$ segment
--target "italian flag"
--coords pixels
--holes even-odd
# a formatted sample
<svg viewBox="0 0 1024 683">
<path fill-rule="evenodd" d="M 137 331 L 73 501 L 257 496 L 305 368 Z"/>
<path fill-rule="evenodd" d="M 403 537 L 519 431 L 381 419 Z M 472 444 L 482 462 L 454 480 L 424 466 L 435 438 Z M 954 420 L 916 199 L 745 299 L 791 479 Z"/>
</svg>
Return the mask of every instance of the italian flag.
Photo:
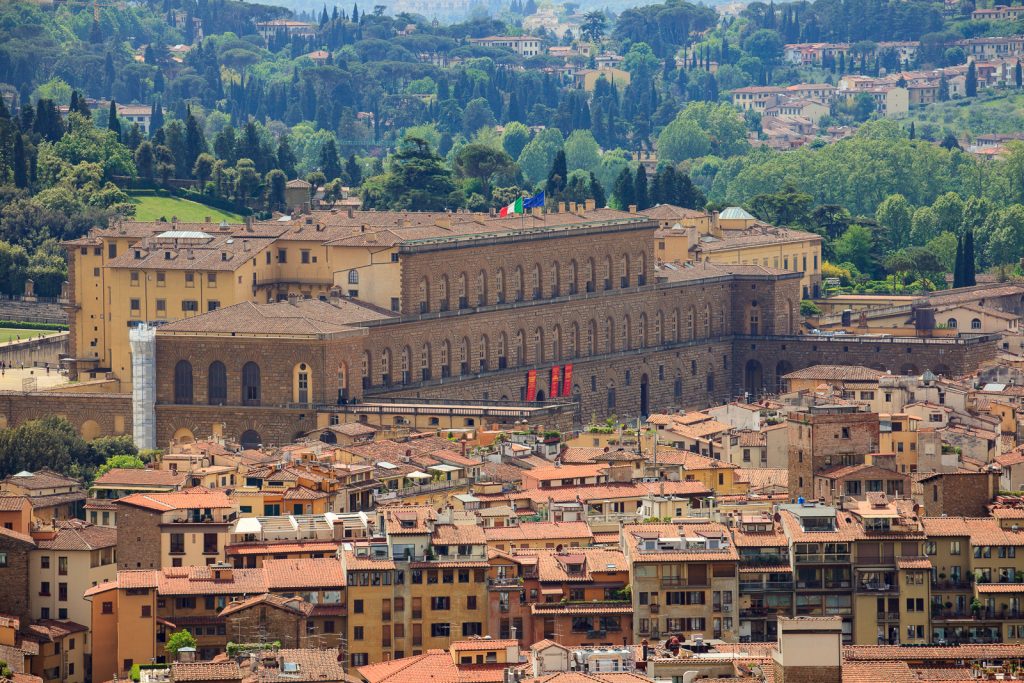
<svg viewBox="0 0 1024 683">
<path fill-rule="evenodd" d="M 500 214 L 501 217 L 518 214 L 523 214 L 523 200 L 521 196 L 513 202 L 501 209 Z"/>
</svg>

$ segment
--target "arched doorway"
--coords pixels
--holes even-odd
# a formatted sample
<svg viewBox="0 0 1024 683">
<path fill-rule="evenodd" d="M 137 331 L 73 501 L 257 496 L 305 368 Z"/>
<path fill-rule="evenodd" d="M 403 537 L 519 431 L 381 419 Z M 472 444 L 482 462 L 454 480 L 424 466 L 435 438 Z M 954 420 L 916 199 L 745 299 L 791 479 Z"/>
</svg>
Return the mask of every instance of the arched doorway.
<svg viewBox="0 0 1024 683">
<path fill-rule="evenodd" d="M 246 449 L 258 449 L 262 444 L 262 439 L 259 433 L 251 429 L 243 432 L 239 439 L 240 445 Z"/>
<path fill-rule="evenodd" d="M 752 395 L 752 397 L 756 397 L 762 390 L 764 385 L 763 370 L 762 364 L 757 359 L 751 359 L 746 362 L 744 373 L 744 390 Z"/>
<path fill-rule="evenodd" d="M 793 366 L 789 361 L 781 360 L 776 364 L 775 371 L 776 390 L 779 394 L 786 390 L 786 382 L 784 379 L 785 376 L 793 371 Z"/>
<path fill-rule="evenodd" d="M 902 366 L 900 370 L 901 375 L 911 376 L 915 376 L 920 374 L 916 366 L 911 363 L 907 363 Z"/>
<path fill-rule="evenodd" d="M 194 443 L 196 440 L 193 431 L 183 427 L 175 431 L 172 438 L 175 444 L 187 444 Z"/>
<path fill-rule="evenodd" d="M 337 438 L 334 432 L 330 430 L 325 430 L 320 434 L 319 439 L 321 442 L 329 444 L 337 444 Z"/>
<path fill-rule="evenodd" d="M 543 389 L 538 389 L 536 392 L 535 400 L 538 401 L 544 401 L 546 397 L 545 393 Z"/>
<path fill-rule="evenodd" d="M 640 416 L 646 418 L 649 414 L 649 403 L 648 376 L 646 373 L 642 375 L 640 382 Z"/>
<path fill-rule="evenodd" d="M 96 421 L 89 419 L 82 423 L 80 430 L 81 437 L 86 441 L 90 441 L 100 436 L 101 432 L 101 427 Z"/>
</svg>

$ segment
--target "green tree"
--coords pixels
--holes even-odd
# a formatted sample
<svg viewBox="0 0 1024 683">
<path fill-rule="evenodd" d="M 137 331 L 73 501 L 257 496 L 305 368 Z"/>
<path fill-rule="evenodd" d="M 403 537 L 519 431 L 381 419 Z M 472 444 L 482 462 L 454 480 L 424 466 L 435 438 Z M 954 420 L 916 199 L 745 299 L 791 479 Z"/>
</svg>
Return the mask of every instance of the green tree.
<svg viewBox="0 0 1024 683">
<path fill-rule="evenodd" d="M 978 86 L 976 65 L 973 59 L 969 62 L 965 78 L 965 96 L 970 98 L 977 96 L 977 84 Z"/>
<path fill-rule="evenodd" d="M 485 199 L 490 199 L 492 179 L 497 175 L 513 175 L 516 169 L 514 160 L 504 151 L 495 149 L 478 143 L 469 143 L 461 147 L 455 156 L 453 165 L 456 174 L 465 179 L 476 179 L 481 183 Z"/>
<path fill-rule="evenodd" d="M 647 176 L 645 167 L 639 164 L 634 177 L 634 188 L 633 199 L 639 210 L 645 210 L 651 207 L 650 201 Z"/>
<path fill-rule="evenodd" d="M 135 455 L 116 455 L 108 458 L 96 471 L 96 477 L 100 477 L 112 469 L 145 469 L 146 465 L 141 458 Z"/>
<path fill-rule="evenodd" d="M 581 35 L 583 39 L 595 43 L 600 43 L 606 31 L 607 25 L 607 20 L 603 11 L 599 10 L 593 10 L 588 12 L 584 16 L 584 20 L 581 26 Z"/>
<path fill-rule="evenodd" d="M 284 210 L 286 207 L 286 197 L 285 192 L 287 181 L 287 177 L 284 172 L 279 169 L 273 169 L 267 173 L 264 180 L 264 184 L 266 188 L 267 196 L 268 210 Z"/>
<path fill-rule="evenodd" d="M 64 474 L 80 474 L 83 466 L 90 467 L 88 446 L 68 421 L 58 417 L 49 417 L 25 422 L 13 428 L 0 430 L 0 476 L 6 476 L 23 470 L 36 471 L 45 467 Z"/>
<path fill-rule="evenodd" d="M 565 141 L 564 148 L 568 171 L 582 169 L 588 172 L 595 170 L 600 163 L 600 149 L 591 131 L 579 129 L 572 132 Z"/>
<path fill-rule="evenodd" d="M 120 139 L 122 130 L 121 127 L 117 112 L 116 102 L 111 99 L 108 112 L 108 129 L 113 132 L 118 139 Z"/>
<path fill-rule="evenodd" d="M 875 218 L 880 227 L 887 231 L 890 243 L 897 248 L 906 247 L 910 242 L 910 237 L 913 209 L 903 195 L 895 194 L 887 197 L 879 204 L 875 214 Z"/>
<path fill-rule="evenodd" d="M 176 658 L 179 651 L 184 648 L 195 648 L 197 645 L 196 640 L 190 632 L 184 629 L 182 629 L 172 633 L 168 638 L 164 648 L 172 659 Z"/>
<path fill-rule="evenodd" d="M 440 211 L 453 206 L 451 196 L 456 190 L 451 173 L 444 165 L 441 159 L 425 140 L 408 136 L 403 137 L 398 149 L 390 158 L 388 170 L 383 174 L 364 181 L 362 190 L 365 207 L 382 209 Z"/>
<path fill-rule="evenodd" d="M 546 197 L 554 201 L 559 201 L 560 197 L 566 188 L 568 180 L 568 172 L 567 168 L 566 155 L 564 150 L 559 150 L 556 154 L 549 172 L 545 187 Z"/>
<path fill-rule="evenodd" d="M 910 242 L 912 245 L 922 246 L 930 240 L 937 236 L 941 230 L 938 213 L 931 207 L 920 207 L 913 214 L 911 223 Z"/>
<path fill-rule="evenodd" d="M 137 148 L 134 155 L 134 159 L 139 177 L 151 183 L 155 180 L 155 155 L 152 143 L 148 141 L 143 141 Z"/>
<path fill-rule="evenodd" d="M 604 189 L 593 172 L 591 172 L 589 186 L 591 197 L 594 200 L 596 208 L 603 208 L 607 206 L 607 201 Z"/>
<path fill-rule="evenodd" d="M 199 187 L 203 189 L 212 176 L 214 164 L 216 163 L 216 159 L 210 154 L 205 152 L 198 155 L 194 163 L 192 170 L 193 176 L 199 183 Z"/>
<path fill-rule="evenodd" d="M 253 160 L 246 158 L 238 159 L 234 169 L 235 173 L 235 182 L 234 195 L 237 202 L 242 203 L 254 196 L 260 184 L 260 177 Z"/>
<path fill-rule="evenodd" d="M 493 127 L 496 123 L 495 117 L 488 101 L 484 98 L 480 97 L 472 100 L 467 103 L 462 115 L 462 131 L 467 138 L 471 138 L 479 129 L 486 127 Z"/>
<path fill-rule="evenodd" d="M 939 232 L 959 233 L 964 217 L 965 203 L 957 193 L 947 192 L 937 198 L 932 207 L 936 214 Z"/>
<path fill-rule="evenodd" d="M 530 131 L 528 127 L 519 121 L 511 121 L 505 125 L 501 140 L 504 150 L 514 159 L 518 159 L 524 148 L 530 140 Z"/>
<path fill-rule="evenodd" d="M 861 92 L 856 95 L 854 99 L 852 114 L 857 121 L 862 122 L 867 121 L 875 111 L 876 107 L 873 97 L 868 93 Z"/>
<path fill-rule="evenodd" d="M 679 162 L 704 156 L 710 153 L 711 143 L 708 136 L 695 121 L 677 118 L 662 130 L 658 137 L 657 145 L 659 160 L 674 164 Z"/>
<path fill-rule="evenodd" d="M 852 263 L 862 272 L 869 272 L 872 268 L 872 251 L 874 240 L 871 231 L 866 227 L 856 224 L 849 226 L 840 238 L 836 240 L 833 248 L 838 262 L 843 263 Z"/>
<path fill-rule="evenodd" d="M 751 34 L 743 43 L 744 50 L 750 55 L 759 59 L 766 64 L 775 64 L 781 59 L 784 42 L 778 32 L 770 29 L 760 29 Z"/>
<path fill-rule="evenodd" d="M 627 210 L 630 205 L 635 204 L 635 196 L 634 198 L 635 184 L 633 174 L 627 166 L 621 172 L 614 184 L 612 192 L 612 203 L 613 207 L 621 210 Z"/>
<path fill-rule="evenodd" d="M 563 149 L 564 141 L 560 131 L 555 127 L 543 129 L 523 148 L 518 160 L 519 167 L 530 184 L 535 185 L 544 180 L 554 161 L 556 154 Z"/>
<path fill-rule="evenodd" d="M 333 180 L 340 177 L 342 173 L 342 169 L 336 145 L 333 137 L 329 138 L 321 149 L 319 163 L 319 168 L 324 174 L 327 180 Z"/>
</svg>

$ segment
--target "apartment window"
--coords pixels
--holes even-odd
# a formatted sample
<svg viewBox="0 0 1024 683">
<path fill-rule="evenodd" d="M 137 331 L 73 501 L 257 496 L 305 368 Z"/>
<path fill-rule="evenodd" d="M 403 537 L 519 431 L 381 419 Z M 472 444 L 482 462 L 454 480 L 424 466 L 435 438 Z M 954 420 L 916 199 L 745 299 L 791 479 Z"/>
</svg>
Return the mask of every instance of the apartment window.
<svg viewBox="0 0 1024 683">
<path fill-rule="evenodd" d="M 301 250 L 300 255 L 300 259 L 302 264 L 310 264 L 310 250 Z"/>
<path fill-rule="evenodd" d="M 40 565 L 42 569 L 50 569 L 50 556 L 42 556 L 40 559 Z"/>
<path fill-rule="evenodd" d="M 279 249 L 277 253 L 277 259 L 278 263 L 283 263 L 281 264 L 287 263 L 287 249 Z"/>
<path fill-rule="evenodd" d="M 182 308 L 183 312 L 198 312 L 198 302 L 194 300 L 182 300 Z"/>
<path fill-rule="evenodd" d="M 58 608 L 58 619 L 64 620 L 63 619 L 68 619 L 68 613 L 67 608 Z"/>
<path fill-rule="evenodd" d="M 433 623 L 431 626 L 431 637 L 450 637 L 450 623 Z"/>
<path fill-rule="evenodd" d="M 463 637 L 478 636 L 482 636 L 482 624 L 479 622 L 464 622 L 462 625 L 462 633 Z"/>
<path fill-rule="evenodd" d="M 353 601 L 353 613 L 364 613 L 364 605 L 363 600 L 358 599 Z"/>
<path fill-rule="evenodd" d="M 364 626 L 355 626 L 353 629 L 353 640 L 364 640 Z"/>
<path fill-rule="evenodd" d="M 140 299 L 134 298 L 130 300 L 130 312 L 133 317 L 138 317 L 141 313 L 141 304 Z"/>
<path fill-rule="evenodd" d="M 163 272 L 156 272 L 156 285 L 159 287 L 164 287 L 166 283 L 166 274 Z"/>
<path fill-rule="evenodd" d="M 117 254 L 117 247 L 116 243 L 108 243 L 108 258 L 116 258 Z"/>
<path fill-rule="evenodd" d="M 961 541 L 956 540 L 950 542 L 950 555 L 961 555 Z"/>
<path fill-rule="evenodd" d="M 220 305 L 219 301 L 215 300 L 208 300 L 208 311 L 214 311 L 219 309 Z"/>
<path fill-rule="evenodd" d="M 156 299 L 156 311 L 157 317 L 166 317 L 166 299 Z"/>
<path fill-rule="evenodd" d="M 368 654 L 364 653 L 351 653 L 351 662 L 354 667 L 364 666 L 368 664 Z"/>
<path fill-rule="evenodd" d="M 845 439 L 849 439 L 850 437 L 850 431 L 848 427 L 842 427 L 841 434 L 841 438 Z"/>
<path fill-rule="evenodd" d="M 390 307 L 391 311 L 395 312 L 399 312 L 400 308 L 400 298 L 396 297 L 392 297 L 390 300 Z"/>
<path fill-rule="evenodd" d="M 216 288 L 217 284 L 217 274 L 212 272 L 207 274 L 207 286 L 212 288 Z"/>
<path fill-rule="evenodd" d="M 195 274 L 192 272 L 187 272 L 184 274 L 185 284 L 186 287 L 195 287 Z"/>
<path fill-rule="evenodd" d="M 933 556 L 937 554 L 937 549 L 936 542 L 932 541 L 926 541 L 924 544 L 924 551 L 925 555 L 929 555 Z"/>
<path fill-rule="evenodd" d="M 182 554 L 185 552 L 184 547 L 184 533 L 170 533 L 170 548 L 169 552 L 172 554 Z"/>
<path fill-rule="evenodd" d="M 446 596 L 431 597 L 431 609 L 435 611 L 448 610 L 450 609 L 450 605 L 451 597 Z"/>
<path fill-rule="evenodd" d="M 473 610 L 477 609 L 477 596 L 467 596 L 467 609 Z"/>
<path fill-rule="evenodd" d="M 141 612 L 140 614 L 141 618 L 151 618 L 151 605 L 142 605 L 141 608 Z"/>
<path fill-rule="evenodd" d="M 40 587 L 39 596 L 51 596 L 50 589 L 50 582 L 41 582 Z"/>
<path fill-rule="evenodd" d="M 109 602 L 103 602 L 101 608 L 101 614 L 113 614 L 113 603 L 108 601 Z"/>
<path fill-rule="evenodd" d="M 130 286 L 134 287 L 138 287 L 140 279 L 139 275 L 140 275 L 138 271 L 132 271 L 130 274 Z"/>
</svg>

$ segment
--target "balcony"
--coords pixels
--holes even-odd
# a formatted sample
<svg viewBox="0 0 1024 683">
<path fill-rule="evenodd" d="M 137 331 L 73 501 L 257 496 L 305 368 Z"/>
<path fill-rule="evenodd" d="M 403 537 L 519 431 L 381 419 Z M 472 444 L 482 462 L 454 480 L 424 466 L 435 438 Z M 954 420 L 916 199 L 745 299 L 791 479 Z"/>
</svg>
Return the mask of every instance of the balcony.
<svg viewBox="0 0 1024 683">
<path fill-rule="evenodd" d="M 748 582 L 740 582 L 739 589 L 741 593 L 746 593 L 770 591 L 781 591 L 783 592 L 792 591 L 794 587 L 794 581 L 750 581 Z"/>
<path fill-rule="evenodd" d="M 850 563 L 851 559 L 851 554 L 847 552 L 845 553 L 795 553 L 795 561 L 798 563 Z"/>
<path fill-rule="evenodd" d="M 971 590 L 973 584 L 971 581 L 960 579 L 941 579 L 937 580 L 933 580 L 931 583 L 932 590 L 945 591 L 952 591 Z"/>
<path fill-rule="evenodd" d="M 891 583 L 887 582 L 858 582 L 856 592 L 879 593 L 898 592 L 898 587 L 895 582 Z"/>
<path fill-rule="evenodd" d="M 649 609 L 650 613 L 654 614 L 658 614 L 660 611 L 660 605 L 658 604 L 651 604 L 650 606 L 649 604 Z"/>
<path fill-rule="evenodd" d="M 744 555 L 740 557 L 740 566 L 788 566 L 791 562 L 788 554 L 766 554 L 748 555 Z"/>
<path fill-rule="evenodd" d="M 877 621 L 881 622 L 886 621 L 894 621 L 898 622 L 900 618 L 899 612 L 877 612 L 876 617 Z"/>
<path fill-rule="evenodd" d="M 488 578 L 488 584 L 490 590 L 523 590 L 523 580 L 518 577 L 500 577 L 498 578 Z"/>
<path fill-rule="evenodd" d="M 686 587 L 699 588 L 706 588 L 710 585 L 708 580 L 706 579 L 702 581 L 689 581 L 685 578 L 681 577 L 663 577 L 661 580 L 661 587 L 666 588 Z"/>
</svg>

